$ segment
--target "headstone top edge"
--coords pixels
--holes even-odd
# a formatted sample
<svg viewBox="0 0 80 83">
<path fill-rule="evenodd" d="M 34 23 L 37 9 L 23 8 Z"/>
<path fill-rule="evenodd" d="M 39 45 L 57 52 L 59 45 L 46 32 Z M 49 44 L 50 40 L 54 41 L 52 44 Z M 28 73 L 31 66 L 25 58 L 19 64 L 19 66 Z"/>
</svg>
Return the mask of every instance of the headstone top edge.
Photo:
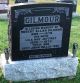
<svg viewBox="0 0 80 83">
<path fill-rule="evenodd" d="M 62 2 L 64 3 L 59 2 L 57 3 L 58 2 L 52 3 L 53 2 L 44 3 L 46 2 L 42 3 L 35 3 L 29 2 L 27 3 L 19 3 L 12 5 L 9 6 L 12 7 L 13 7 L 26 5 L 35 5 L 39 4 L 37 5 L 42 4 L 48 4 L 61 5 L 72 5 L 72 3 L 66 3 Z"/>
</svg>

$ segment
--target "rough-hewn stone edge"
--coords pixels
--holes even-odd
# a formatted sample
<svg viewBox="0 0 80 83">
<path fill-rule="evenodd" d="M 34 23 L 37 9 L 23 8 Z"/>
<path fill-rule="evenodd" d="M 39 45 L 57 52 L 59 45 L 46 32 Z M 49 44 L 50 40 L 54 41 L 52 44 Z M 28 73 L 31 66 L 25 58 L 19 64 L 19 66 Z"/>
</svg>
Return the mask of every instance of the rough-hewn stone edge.
<svg viewBox="0 0 80 83">
<path fill-rule="evenodd" d="M 21 80 L 21 81 L 26 81 L 27 80 L 28 81 L 28 80 L 48 79 L 49 77 L 47 77 L 45 78 L 45 77 L 42 78 L 42 77 L 41 78 L 35 78 L 33 79 L 33 77 L 32 78 L 28 78 L 28 79 L 25 78 L 22 78 L 20 79 L 20 78 L 16 79 L 19 76 L 15 77 L 13 74 L 12 78 L 10 78 L 10 76 L 6 75 L 9 74 L 9 73 L 6 73 L 7 72 L 6 69 L 8 69 L 10 65 L 14 68 L 14 70 L 19 71 L 18 73 L 20 73 L 21 75 L 22 71 L 21 70 L 22 70 L 23 66 L 22 66 L 21 70 L 17 70 L 17 68 L 20 68 L 17 66 L 17 64 L 19 64 L 19 67 L 22 62 L 25 65 L 25 67 L 28 67 L 25 65 L 25 63 L 29 64 L 30 61 L 32 65 L 32 62 L 34 62 L 37 61 L 37 64 L 39 60 L 42 63 L 40 64 L 41 65 L 43 62 L 42 62 L 44 60 L 46 61 L 47 60 L 47 63 L 48 63 L 48 59 L 43 59 L 41 60 L 41 59 L 38 59 L 38 60 L 27 60 L 27 61 L 20 61 L 20 64 L 19 61 L 10 62 L 10 64 L 6 64 L 6 61 L 4 61 L 5 59 L 3 61 L 5 63 L 3 64 L 3 73 L 5 77 L 7 80 L 20 81 Z M 53 75 L 53 77 L 50 76 L 50 78 L 66 77 L 66 76 L 75 76 L 76 75 L 76 71 L 77 71 L 78 59 L 77 57 L 74 57 L 72 58 L 72 56 L 68 56 L 68 57 L 60 57 L 60 59 L 58 58 L 59 61 L 61 58 L 63 58 L 63 60 L 65 59 L 66 60 L 66 58 L 71 60 L 71 64 L 67 66 L 71 66 L 72 63 L 74 63 L 75 62 L 76 65 L 74 66 L 74 64 L 73 64 L 73 66 L 72 66 L 74 68 L 75 67 L 75 69 L 73 70 L 73 73 L 67 74 L 67 73 L 63 75 L 60 74 L 59 76 L 55 76 L 55 74 Z M 57 58 L 51 58 L 51 59 L 49 58 L 49 62 L 50 60 L 56 60 Z M 48 65 L 49 67 L 52 67 L 54 69 L 54 67 L 53 66 L 49 66 L 49 64 Z M 14 67 L 14 64 L 16 64 L 16 67 Z M 42 68 L 41 66 L 38 66 L 38 67 L 41 67 Z M 43 76 L 45 76 L 44 74 Z M 70 61 L 68 62 L 69 63 Z M 52 63 L 50 62 L 50 63 Z M 37 66 L 36 64 L 35 64 Z M 34 68 L 35 66 L 33 68 Z M 43 69 L 42 70 L 43 71 Z M 10 73 L 12 75 L 12 74 Z M 25 75 L 24 76 L 25 77 Z M 63 61 L 64 62 L 64 61 Z M 61 63 L 62 64 L 62 63 Z M 29 66 L 30 67 L 30 66 Z M 32 67 L 32 66 L 31 66 Z M 48 67 L 47 67 L 48 68 Z M 24 68 L 25 69 L 25 68 Z M 27 68 L 28 69 L 28 68 Z M 4 71 L 5 71 L 5 72 Z M 70 71 L 69 71 L 70 72 Z M 23 72 L 24 73 L 24 72 Z M 58 72 L 59 73 L 59 72 Z M 36 75 L 37 76 L 37 75 Z M 14 77 L 15 77 L 15 78 Z"/>
</svg>

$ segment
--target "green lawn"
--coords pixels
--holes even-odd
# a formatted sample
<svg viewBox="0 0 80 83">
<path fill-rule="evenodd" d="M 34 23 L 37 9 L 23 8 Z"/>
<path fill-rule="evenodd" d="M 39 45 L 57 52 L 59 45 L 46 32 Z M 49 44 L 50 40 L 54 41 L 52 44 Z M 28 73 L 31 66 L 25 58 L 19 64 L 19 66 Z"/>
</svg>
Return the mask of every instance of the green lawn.
<svg viewBox="0 0 80 83">
<path fill-rule="evenodd" d="M 70 40 L 70 51 L 72 48 L 72 44 L 74 43 L 78 43 L 78 49 L 77 54 L 80 59 L 80 17 L 75 17 L 77 18 L 73 18 L 72 23 L 71 31 Z"/>
<path fill-rule="evenodd" d="M 8 22 L 6 21 L 0 20 L 0 53 L 4 51 L 3 50 L 6 46 L 7 48 L 7 38 L 8 40 L 7 36 L 7 32 Z"/>
<path fill-rule="evenodd" d="M 80 15 L 80 0 L 78 0 L 77 5 L 77 11 Z"/>
</svg>

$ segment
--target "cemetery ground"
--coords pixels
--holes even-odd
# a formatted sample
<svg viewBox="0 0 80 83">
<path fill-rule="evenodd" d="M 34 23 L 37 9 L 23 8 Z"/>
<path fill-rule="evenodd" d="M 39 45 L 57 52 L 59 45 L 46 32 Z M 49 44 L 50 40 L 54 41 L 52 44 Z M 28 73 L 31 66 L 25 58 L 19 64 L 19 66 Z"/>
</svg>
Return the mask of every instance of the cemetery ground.
<svg viewBox="0 0 80 83">
<path fill-rule="evenodd" d="M 78 43 L 78 47 L 77 54 L 78 58 L 80 58 L 80 17 L 78 16 L 79 17 L 74 17 L 72 20 L 72 25 L 71 30 L 70 41 L 69 50 L 72 51 L 72 44 L 75 43 L 73 42 Z M 8 42 L 7 31 L 8 21 L 0 20 L 0 55 L 3 51 L 5 47 L 6 48 L 8 46 Z M 52 79 L 46 80 L 36 81 L 36 83 L 80 83 L 80 59 L 79 62 L 77 74 L 74 79 L 68 79 L 68 77 L 64 78 Z M 4 79 L 1 69 L 0 70 L 0 83 L 10 83 L 8 81 Z M 16 83 L 32 83 L 30 82 L 13 82 Z"/>
</svg>

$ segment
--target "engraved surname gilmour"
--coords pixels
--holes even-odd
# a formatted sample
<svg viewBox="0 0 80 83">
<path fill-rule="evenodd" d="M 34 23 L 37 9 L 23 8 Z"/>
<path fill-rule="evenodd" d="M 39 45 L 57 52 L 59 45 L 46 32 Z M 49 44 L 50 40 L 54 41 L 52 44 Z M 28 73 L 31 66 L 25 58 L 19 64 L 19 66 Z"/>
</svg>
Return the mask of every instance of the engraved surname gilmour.
<svg viewBox="0 0 80 83">
<path fill-rule="evenodd" d="M 24 24 L 39 24 L 42 23 L 40 24 L 45 23 L 60 23 L 60 15 L 54 15 L 50 16 L 34 16 L 24 17 Z"/>
</svg>

